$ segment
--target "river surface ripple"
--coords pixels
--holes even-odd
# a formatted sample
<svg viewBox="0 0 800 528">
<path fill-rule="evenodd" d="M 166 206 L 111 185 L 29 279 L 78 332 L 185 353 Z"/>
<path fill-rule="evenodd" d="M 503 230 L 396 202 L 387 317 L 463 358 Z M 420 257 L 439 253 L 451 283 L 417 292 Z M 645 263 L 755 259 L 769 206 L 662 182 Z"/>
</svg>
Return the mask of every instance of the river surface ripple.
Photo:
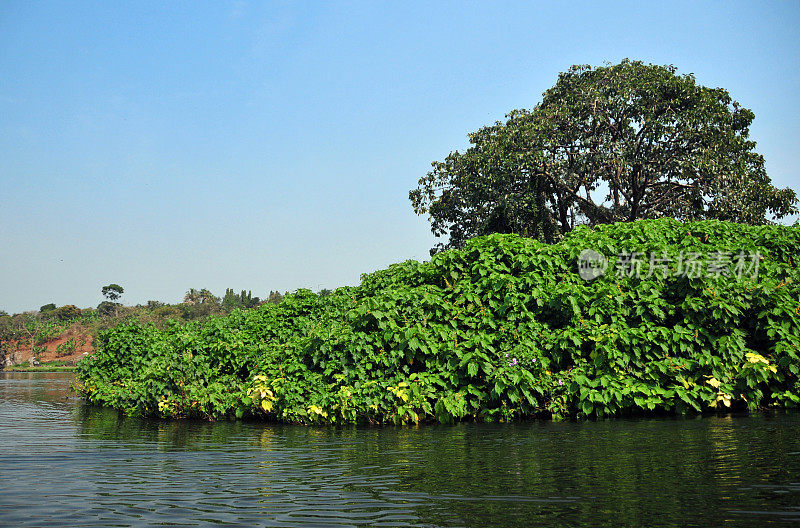
<svg viewBox="0 0 800 528">
<path fill-rule="evenodd" d="M 800 413 L 788 412 L 681 419 L 614 420 L 576 423 L 533 422 L 514 424 L 327 429 L 257 423 L 166 421 L 126 418 L 113 411 L 86 406 L 70 391 L 71 373 L 0 373 L 0 526 L 187 526 L 212 525 L 293 527 L 400 526 L 450 527 L 593 526 L 787 526 L 800 524 Z"/>
</svg>

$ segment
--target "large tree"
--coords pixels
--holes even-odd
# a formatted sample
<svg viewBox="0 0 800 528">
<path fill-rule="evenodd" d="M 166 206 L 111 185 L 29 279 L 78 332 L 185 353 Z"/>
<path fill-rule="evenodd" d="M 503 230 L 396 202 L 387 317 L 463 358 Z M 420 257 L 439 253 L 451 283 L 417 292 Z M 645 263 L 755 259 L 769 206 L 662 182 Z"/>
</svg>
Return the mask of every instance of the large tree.
<svg viewBox="0 0 800 528">
<path fill-rule="evenodd" d="M 464 152 L 453 151 L 445 160 L 432 163 L 433 168 L 409 194 L 416 214 L 429 214 L 433 234 L 450 238 L 432 250 L 462 246 L 469 237 L 496 232 L 512 232 L 549 241 L 556 240 L 580 223 L 597 224 L 667 216 L 685 220 L 712 218 L 752 224 L 766 223 L 797 212 L 797 197 L 792 189 L 775 189 L 765 171 L 763 157 L 755 151 L 755 142 L 749 139 L 749 127 L 755 115 L 732 99 L 727 90 L 698 85 L 692 75 L 677 75 L 675 66 L 661 66 L 626 60 L 603 67 L 575 66 L 560 75 L 555 86 L 543 93 L 543 101 L 532 110 L 513 110 L 504 122 L 497 122 L 469 135 L 471 146 Z"/>
</svg>

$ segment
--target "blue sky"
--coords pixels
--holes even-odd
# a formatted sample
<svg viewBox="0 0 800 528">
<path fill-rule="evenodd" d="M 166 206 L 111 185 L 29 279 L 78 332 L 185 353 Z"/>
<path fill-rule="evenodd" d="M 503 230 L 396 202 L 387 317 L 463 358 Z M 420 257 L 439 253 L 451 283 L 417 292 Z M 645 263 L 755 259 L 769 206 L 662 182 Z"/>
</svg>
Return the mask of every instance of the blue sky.
<svg viewBox="0 0 800 528">
<path fill-rule="evenodd" d="M 50 303 L 94 306 L 101 300 L 100 287 L 113 281 L 125 287 L 124 302 L 179 301 L 187 289 L 206 287 L 220 295 L 228 286 L 264 296 L 271 290 L 317 289 L 357 283 L 360 275 L 409 258 L 425 260 L 434 241 L 425 218 L 414 216 L 406 194 L 435 161 L 467 145 L 467 134 L 517 108 L 534 107 L 559 74 L 573 64 L 600 64 L 628 58 L 678 66 L 680 73 L 694 73 L 701 84 L 723 87 L 757 115 L 751 131 L 775 184 L 800 190 L 800 100 L 800 3 L 661 3 L 369 2 L 85 2 L 80 4 L 5 0 L 0 5 L 0 309 L 13 313 Z"/>
</svg>

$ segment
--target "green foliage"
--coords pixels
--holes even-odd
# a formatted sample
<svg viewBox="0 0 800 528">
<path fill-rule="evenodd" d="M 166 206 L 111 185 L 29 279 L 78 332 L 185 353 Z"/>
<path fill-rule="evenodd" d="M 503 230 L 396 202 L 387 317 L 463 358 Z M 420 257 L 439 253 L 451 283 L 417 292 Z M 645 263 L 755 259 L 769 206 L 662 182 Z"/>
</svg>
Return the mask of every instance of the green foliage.
<svg viewBox="0 0 800 528">
<path fill-rule="evenodd" d="M 120 285 L 112 283 L 112 284 L 102 287 L 101 292 L 104 297 L 109 301 L 113 303 L 117 301 L 121 297 L 124 292 L 124 290 Z"/>
<path fill-rule="evenodd" d="M 53 315 L 60 321 L 68 321 L 72 319 L 79 318 L 81 315 L 81 310 L 74 305 L 66 305 L 58 308 L 53 311 Z"/>
<path fill-rule="evenodd" d="M 46 349 L 46 347 L 42 346 L 33 346 L 32 349 L 32 353 L 33 357 L 37 362 L 41 354 L 45 353 Z"/>
<path fill-rule="evenodd" d="M 265 302 L 267 303 L 274 304 L 280 303 L 283 299 L 284 297 L 285 296 L 278 291 L 270 291 L 269 295 Z"/>
<path fill-rule="evenodd" d="M 196 305 L 206 304 L 215 306 L 220 304 L 220 298 L 213 295 L 207 288 L 197 289 L 191 288 L 186 294 L 184 298 L 184 303 Z"/>
<path fill-rule="evenodd" d="M 167 305 L 156 308 L 153 312 L 155 316 L 169 320 L 170 319 L 177 319 L 181 317 L 182 311 L 177 306 Z"/>
<path fill-rule="evenodd" d="M 221 302 L 222 311 L 230 312 L 236 309 L 248 309 L 257 305 L 260 299 L 257 297 L 252 297 L 252 292 L 243 290 L 238 295 L 232 289 L 228 288 Z"/>
<path fill-rule="evenodd" d="M 59 336 L 66 329 L 64 324 L 59 320 L 54 321 L 39 321 L 36 325 L 34 334 L 35 344 L 40 345 L 45 343 Z"/>
<path fill-rule="evenodd" d="M 114 316 L 118 314 L 118 311 L 121 306 L 119 303 L 108 301 L 102 301 L 96 308 L 97 313 L 101 316 L 106 317 Z"/>
<path fill-rule="evenodd" d="M 57 346 L 56 351 L 57 356 L 68 356 L 73 354 L 78 344 L 77 340 L 74 338 L 70 338 L 65 341 Z"/>
<path fill-rule="evenodd" d="M 130 322 L 100 333 L 97 353 L 79 363 L 79 392 L 90 402 L 120 409 L 129 414 L 203 418 L 249 417 L 304 424 L 452 422 L 462 420 L 504 421 L 532 417 L 600 417 L 642 413 L 683 413 L 800 405 L 800 273 L 797 267 L 800 228 L 777 226 L 750 226 L 717 221 L 686 223 L 663 219 L 578 228 L 555 245 L 511 235 L 492 235 L 471 240 L 464 249 L 440 252 L 428 263 L 408 261 L 362 277 L 360 286 L 341 288 L 324 297 L 301 289 L 280 302 L 184 325 L 173 323 L 163 328 Z M 760 252 L 759 275 L 703 274 L 697 277 L 642 273 L 637 277 L 613 273 L 621 251 L 649 253 L 666 250 L 671 253 Z M 610 272 L 588 283 L 578 276 L 578 255 L 588 247 L 610 257 Z"/>
<path fill-rule="evenodd" d="M 71 304 L 57 308 L 52 303 L 40 307 L 39 312 L 27 312 L 11 316 L 0 310 L 0 349 L 6 353 L 21 349 L 31 353 L 34 347 L 46 344 L 66 334 L 68 338 L 78 334 L 82 335 L 76 343 L 69 341 L 56 352 L 62 354 L 71 354 L 76 346 L 84 346 L 87 336 L 95 336 L 98 331 L 117 326 L 122 323 L 133 322 L 140 324 L 151 324 L 164 328 L 171 321 L 197 321 L 237 309 L 249 309 L 259 304 L 259 299 L 246 290 L 238 294 L 229 289 L 226 293 L 227 302 L 222 302 L 207 289 L 190 289 L 183 304 L 169 305 L 159 301 L 149 300 L 146 305 L 126 306 L 106 299 L 99 304 L 96 310 L 90 309 L 81 310 Z M 107 297 L 122 294 L 122 288 L 112 284 L 103 289 Z M 282 296 L 276 292 L 272 292 L 272 301 L 277 302 Z"/>
<path fill-rule="evenodd" d="M 699 86 L 692 75 L 677 75 L 674 66 L 657 66 L 627 60 L 603 67 L 575 66 L 560 75 L 555 86 L 543 93 L 543 101 L 532 110 L 513 110 L 505 122 L 497 122 L 468 136 L 472 146 L 464 152 L 452 152 L 444 161 L 432 163 L 433 168 L 409 194 L 416 214 L 428 214 L 434 235 L 450 239 L 432 250 L 463 247 L 467 239 L 491 233 L 513 233 L 553 242 L 580 224 L 599 224 L 650 218 L 670 217 L 682 220 L 718 219 L 753 224 L 764 224 L 770 215 L 778 219 L 797 212 L 795 191 L 775 188 L 765 170 L 763 157 L 755 151 L 755 142 L 749 139 L 749 127 L 755 115 L 735 102 L 725 89 Z"/>
<path fill-rule="evenodd" d="M 8 352 L 23 349 L 36 356 L 45 352 L 47 343 L 67 333 L 70 337 L 82 333 L 89 333 L 89 328 L 98 323 L 96 316 L 92 312 L 85 313 L 71 304 L 43 313 L 31 312 L 0 317 L 0 348 Z M 79 336 L 77 342 L 73 344 L 68 343 L 60 347 L 60 352 L 65 353 L 85 344 L 84 336 Z"/>
<path fill-rule="evenodd" d="M 190 321 L 207 317 L 221 312 L 220 298 L 213 295 L 207 288 L 197 289 L 191 288 L 185 295 L 183 304 L 179 305 L 181 311 L 181 315 L 184 320 Z"/>
<path fill-rule="evenodd" d="M 5 312 L 4 314 L 0 314 L 0 343 L 4 342 L 12 338 L 14 334 L 13 323 L 13 318 Z"/>
</svg>

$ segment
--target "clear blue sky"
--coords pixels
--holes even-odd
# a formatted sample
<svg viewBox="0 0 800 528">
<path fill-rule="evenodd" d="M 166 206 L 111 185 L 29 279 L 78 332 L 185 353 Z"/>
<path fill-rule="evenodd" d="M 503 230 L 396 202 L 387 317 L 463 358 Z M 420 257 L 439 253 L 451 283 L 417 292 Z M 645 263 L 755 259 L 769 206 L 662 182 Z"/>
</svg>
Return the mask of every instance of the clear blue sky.
<svg viewBox="0 0 800 528">
<path fill-rule="evenodd" d="M 113 281 L 124 286 L 126 305 L 155 299 L 177 303 L 189 287 L 249 289 L 263 297 L 270 290 L 318 289 L 358 283 L 359 275 L 409 258 L 426 259 L 433 242 L 426 219 L 414 215 L 406 195 L 432 163 L 467 144 L 466 134 L 501 118 L 512 108 L 533 107 L 560 73 L 573 64 L 600 64 L 628 58 L 678 66 L 680 73 L 694 73 L 702 84 L 723 87 L 757 115 L 751 131 L 775 184 L 800 189 L 800 2 L 579 3 L 483 2 L 421 3 L 223 2 L 43 2 L 6 0 L 0 3 L 0 309 L 15 313 L 49 303 L 94 306 L 101 300 L 100 287 Z"/>
</svg>

